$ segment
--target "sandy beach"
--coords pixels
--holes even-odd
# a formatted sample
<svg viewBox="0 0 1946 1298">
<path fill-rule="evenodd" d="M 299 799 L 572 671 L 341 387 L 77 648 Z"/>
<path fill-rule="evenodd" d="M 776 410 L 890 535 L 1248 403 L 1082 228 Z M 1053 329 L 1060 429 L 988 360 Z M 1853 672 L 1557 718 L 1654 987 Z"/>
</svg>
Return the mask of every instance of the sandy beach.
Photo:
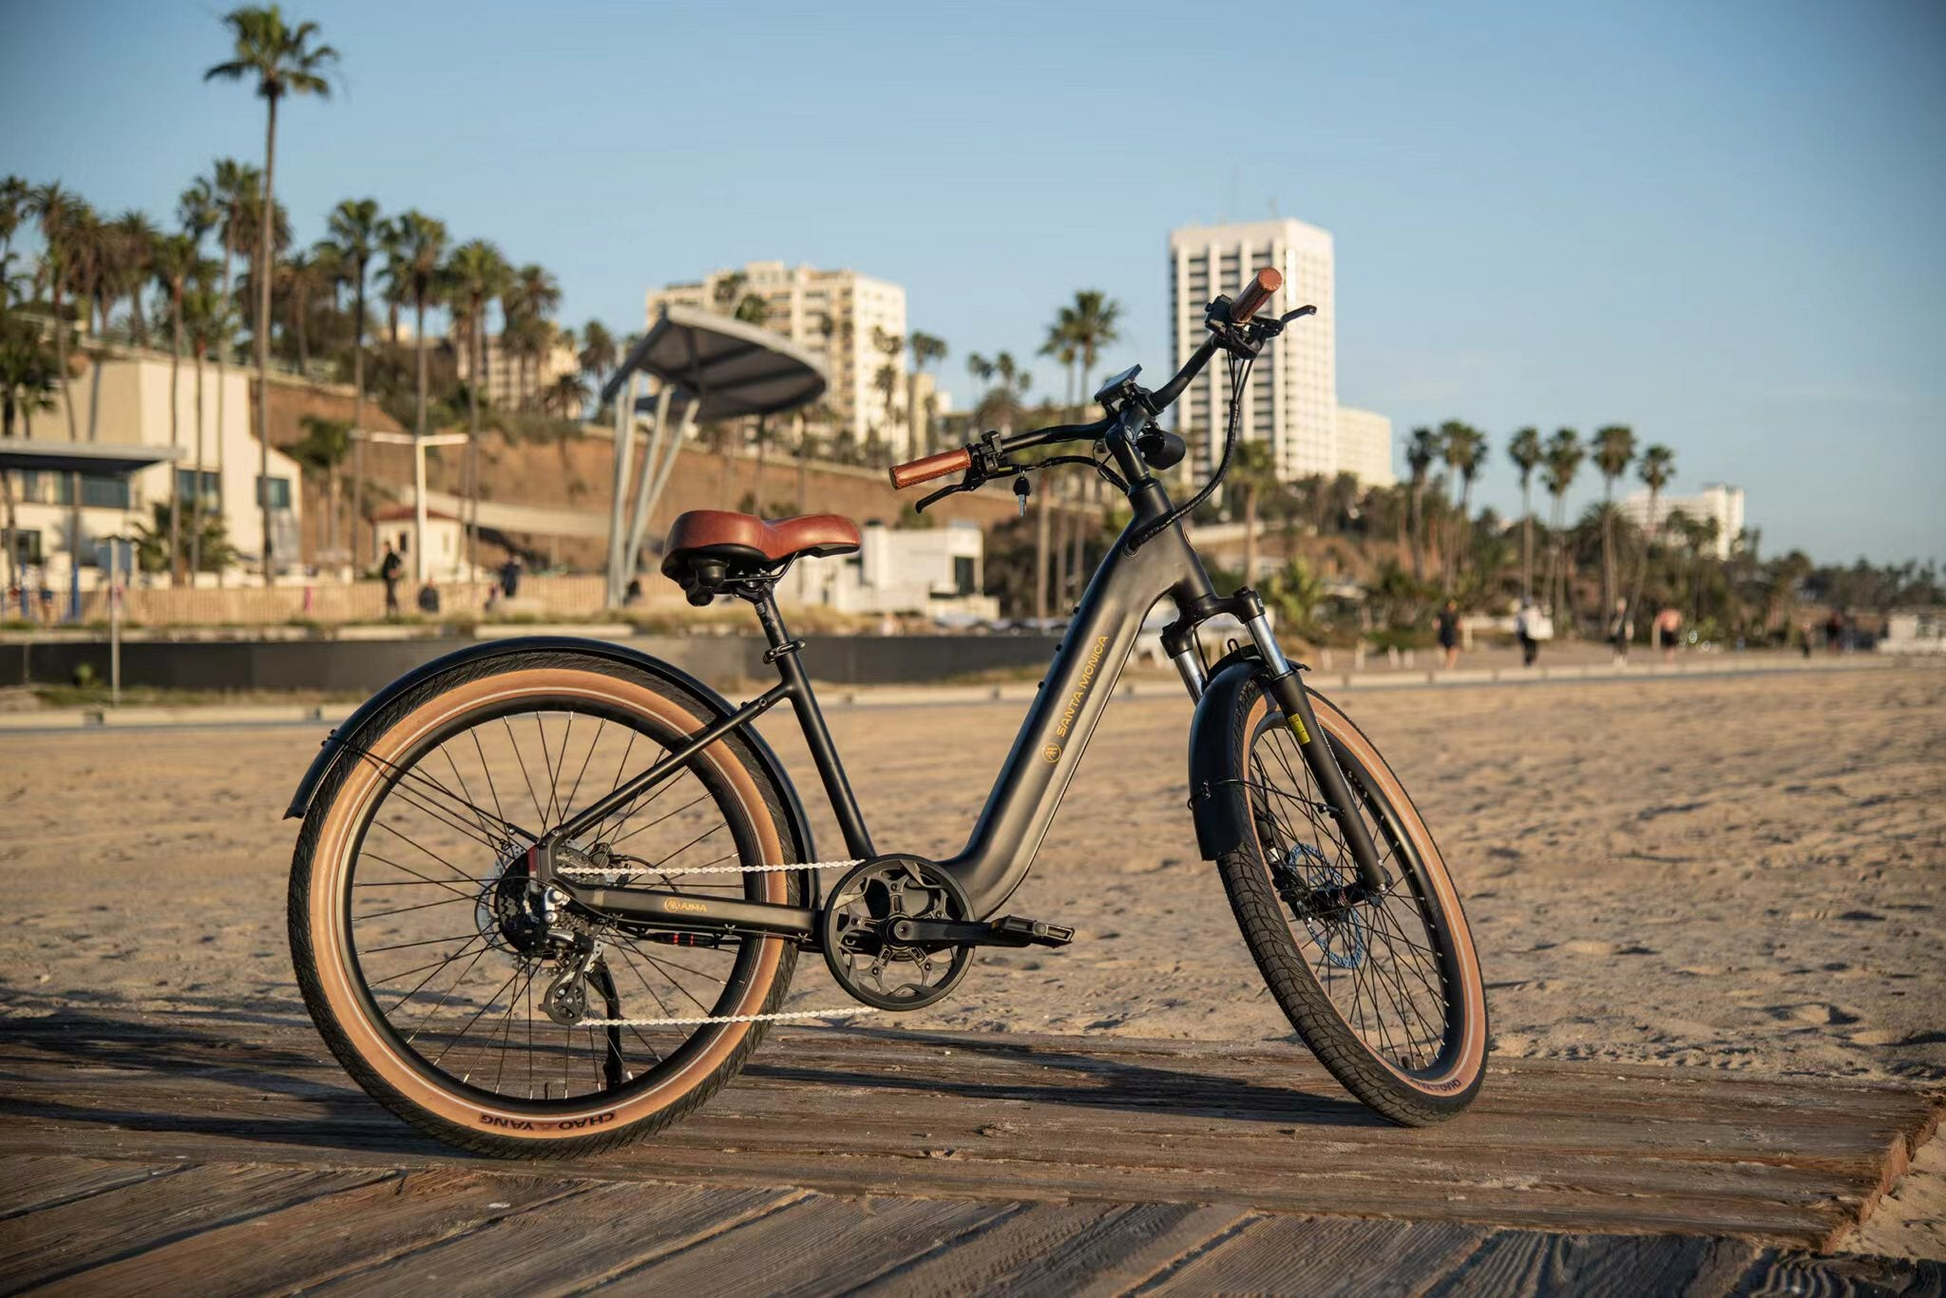
<svg viewBox="0 0 1946 1298">
<path fill-rule="evenodd" d="M 1938 940 L 1946 893 L 1946 671 L 1909 670 L 1384 692 L 1349 697 L 1348 707 L 1404 777 L 1452 863 L 1479 940 L 1499 1055 L 1621 1060 L 1775 1073 L 1853 1076 L 1935 1085 L 1946 1079 L 1946 970 Z M 278 816 L 321 735 L 312 727 L 8 735 L 0 768 L 0 875 L 13 901 L 0 957 L 0 1015 L 37 1017 L 74 1009 L 185 1016 L 218 1011 L 302 1021 L 284 942 L 284 885 L 296 825 Z M 1037 867 L 1007 909 L 1080 929 L 1068 950 L 983 953 L 954 1001 L 909 1019 L 915 1026 L 1257 1041 L 1289 1033 L 1256 977 L 1212 869 L 1198 859 L 1184 797 L 1185 700 L 1119 700 L 1096 737 Z M 960 845 L 1019 721 L 1014 703 L 835 709 L 830 720 L 881 847 L 945 855 Z M 1913 1177 L 1861 1240 L 1884 1251 L 1946 1254 L 1936 1178 Z M 796 772 L 828 856 L 839 842 L 789 720 L 773 716 L 765 731 Z M 818 961 L 801 963 L 792 1009 L 844 1004 Z M 1945 1164 L 1936 1140 L 1920 1166 Z"/>
</svg>

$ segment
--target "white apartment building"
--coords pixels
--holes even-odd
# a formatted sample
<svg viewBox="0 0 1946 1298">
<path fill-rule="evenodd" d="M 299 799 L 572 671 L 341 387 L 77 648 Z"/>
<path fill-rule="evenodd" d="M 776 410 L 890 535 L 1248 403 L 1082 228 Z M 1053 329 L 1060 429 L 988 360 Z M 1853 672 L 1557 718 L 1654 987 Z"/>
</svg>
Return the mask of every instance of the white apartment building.
<svg viewBox="0 0 1946 1298">
<path fill-rule="evenodd" d="M 1308 303 L 1317 306 L 1317 315 L 1297 322 L 1258 358 L 1244 397 L 1240 438 L 1269 442 L 1279 477 L 1288 480 L 1312 474 L 1334 475 L 1340 468 L 1335 371 L 1334 241 L 1328 232 L 1291 219 L 1180 227 L 1169 234 L 1173 364 L 1178 369 L 1205 337 L 1204 306 L 1218 294 L 1235 295 L 1248 277 L 1266 266 L 1279 270 L 1285 282 L 1264 312 L 1275 315 Z M 1227 366 L 1219 358 L 1185 394 L 1178 409 L 1179 427 L 1197 455 L 1201 472 L 1218 448 L 1228 408 Z"/>
<path fill-rule="evenodd" d="M 1680 512 L 1696 520 L 1714 520 L 1718 527 L 1713 551 L 1718 560 L 1727 560 L 1731 555 L 1736 539 L 1745 527 L 1745 492 L 1741 487 L 1718 483 L 1707 484 L 1696 495 L 1676 496 L 1665 493 L 1657 497 L 1654 520 L 1650 514 L 1650 494 L 1646 489 L 1635 492 L 1617 504 L 1621 514 L 1646 531 L 1662 527 L 1673 513 Z"/>
<path fill-rule="evenodd" d="M 66 591 L 77 557 L 82 590 L 93 590 L 107 565 L 105 538 L 134 535 L 138 528 L 155 526 L 154 507 L 170 500 L 170 472 L 180 475 L 180 524 L 187 529 L 197 486 L 198 424 L 196 364 L 191 358 L 181 365 L 175 405 L 180 458 L 124 474 L 80 475 L 79 553 L 70 545 L 74 476 L 61 472 L 16 471 L 13 476 L 18 534 L 7 538 L 20 560 L 56 591 Z M 166 448 L 171 444 L 170 363 L 166 356 L 91 355 L 80 375 L 57 396 L 54 410 L 25 410 L 26 437 L 8 443 L 24 451 L 41 442 L 53 450 L 70 443 L 63 395 L 74 402 L 76 436 L 85 448 L 118 445 Z M 254 571 L 262 545 L 262 516 L 259 505 L 260 444 L 254 435 L 251 371 L 232 365 L 220 374 L 213 362 L 202 366 L 201 483 L 205 511 L 223 517 L 228 542 L 240 556 L 233 572 Z M 294 459 L 273 447 L 268 458 L 273 551 L 281 572 L 298 565 L 301 510 L 300 471 Z"/>
<path fill-rule="evenodd" d="M 1337 471 L 1355 474 L 1362 486 L 1369 488 L 1394 486 L 1398 480 L 1394 469 L 1392 427 L 1390 419 L 1376 412 L 1341 406 L 1336 411 Z"/>
<path fill-rule="evenodd" d="M 738 271 L 717 270 L 697 282 L 672 284 L 647 294 L 646 320 L 652 325 L 663 307 L 672 304 L 727 313 L 747 296 L 762 297 L 768 309 L 763 326 L 787 337 L 822 360 L 830 383 L 825 401 L 861 448 L 878 436 L 892 459 L 906 458 L 911 445 L 910 384 L 904 341 L 907 333 L 904 287 L 847 270 L 825 270 L 766 261 L 748 263 Z M 901 375 L 890 410 L 878 374 L 889 363 Z M 719 285 L 739 275 L 732 301 L 718 302 Z M 881 345 L 898 339 L 896 354 Z"/>
<path fill-rule="evenodd" d="M 503 335 L 488 333 L 484 346 L 486 381 L 482 394 L 493 407 L 510 410 L 539 406 L 560 376 L 580 372 L 578 353 L 557 336 L 537 360 L 523 364 L 522 358 L 507 351 Z M 469 352 L 463 362 L 464 369 L 470 373 L 474 360 Z M 580 410 L 570 412 L 578 417 Z"/>
</svg>

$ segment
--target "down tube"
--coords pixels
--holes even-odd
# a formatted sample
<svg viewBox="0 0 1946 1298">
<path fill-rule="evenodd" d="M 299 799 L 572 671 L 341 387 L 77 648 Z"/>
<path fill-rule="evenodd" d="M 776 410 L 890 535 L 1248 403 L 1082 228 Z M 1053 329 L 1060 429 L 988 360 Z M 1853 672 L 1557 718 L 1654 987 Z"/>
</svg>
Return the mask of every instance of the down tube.
<svg viewBox="0 0 1946 1298">
<path fill-rule="evenodd" d="M 1148 611 L 1175 587 L 1208 590 L 1208 579 L 1178 526 L 1155 537 L 1130 557 L 1119 542 L 1095 573 L 963 851 L 943 864 L 967 891 L 976 917 L 990 917 L 1025 877 L 1131 653 Z"/>
</svg>

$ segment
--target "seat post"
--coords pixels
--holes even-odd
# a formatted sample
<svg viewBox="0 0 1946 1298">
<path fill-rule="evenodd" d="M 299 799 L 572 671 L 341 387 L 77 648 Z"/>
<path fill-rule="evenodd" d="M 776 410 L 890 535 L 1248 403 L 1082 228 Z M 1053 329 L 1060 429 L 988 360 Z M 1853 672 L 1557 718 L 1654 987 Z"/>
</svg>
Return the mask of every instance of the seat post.
<svg viewBox="0 0 1946 1298">
<path fill-rule="evenodd" d="M 798 656 L 804 642 L 791 638 L 784 624 L 770 584 L 760 591 L 746 596 L 754 606 L 769 645 L 764 662 L 775 665 L 788 692 L 801 729 L 851 856 L 862 860 L 876 855 L 873 842 L 803 665 Z"/>
</svg>

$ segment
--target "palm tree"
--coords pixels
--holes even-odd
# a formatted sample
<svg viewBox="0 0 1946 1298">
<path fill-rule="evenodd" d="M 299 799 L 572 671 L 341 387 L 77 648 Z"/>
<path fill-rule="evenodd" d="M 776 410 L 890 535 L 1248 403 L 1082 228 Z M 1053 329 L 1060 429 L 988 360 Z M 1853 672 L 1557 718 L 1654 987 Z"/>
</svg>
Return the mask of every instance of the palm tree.
<svg viewBox="0 0 1946 1298">
<path fill-rule="evenodd" d="M 1553 499 L 1552 532 L 1548 579 L 1550 612 L 1559 617 L 1566 602 L 1567 581 L 1564 569 L 1563 536 L 1566 520 L 1564 499 L 1586 453 L 1577 432 L 1570 428 L 1560 428 L 1549 440 L 1546 447 L 1544 485 Z"/>
<path fill-rule="evenodd" d="M 1603 478 L 1602 551 L 1602 604 L 1604 617 L 1613 604 L 1615 583 L 1613 533 L 1612 488 L 1615 480 L 1625 472 L 1634 455 L 1635 437 L 1631 429 L 1625 426 L 1611 425 L 1598 429 L 1593 438 L 1592 457 Z"/>
<path fill-rule="evenodd" d="M 1072 331 L 1078 354 L 1080 385 L 1077 395 L 1081 401 L 1091 397 L 1091 376 L 1101 350 L 1120 340 L 1118 324 L 1122 311 L 1121 305 L 1098 290 L 1077 291 L 1072 306 Z M 1077 519 L 1071 563 L 1078 584 L 1085 553 L 1085 531 Z M 1085 480 L 1082 489 L 1088 492 L 1098 515 L 1104 486 L 1100 478 L 1091 474 Z"/>
<path fill-rule="evenodd" d="M 907 346 L 911 352 L 913 371 L 911 392 L 908 399 L 908 407 L 914 421 L 914 434 L 919 454 L 930 454 L 933 450 L 931 421 L 933 401 L 929 398 L 922 413 L 917 393 L 919 377 L 928 365 L 944 359 L 948 353 L 948 346 L 942 338 L 915 329 L 907 337 Z"/>
<path fill-rule="evenodd" d="M 1507 452 L 1519 471 L 1522 494 L 1522 599 L 1532 599 L 1532 527 L 1531 488 L 1533 473 L 1543 458 L 1542 442 L 1536 427 L 1528 426 L 1520 429 L 1512 436 Z"/>
<path fill-rule="evenodd" d="M 1243 442 L 1236 449 L 1229 476 L 1242 491 L 1244 520 L 1244 585 L 1251 585 L 1256 578 L 1258 506 L 1261 494 L 1277 486 L 1276 466 L 1269 444 L 1261 440 Z"/>
<path fill-rule="evenodd" d="M 523 404 L 532 404 L 539 385 L 537 378 L 539 363 L 547 351 L 552 335 L 551 317 L 561 304 L 561 290 L 555 277 L 538 263 L 527 263 L 512 272 L 511 297 L 503 295 L 504 337 L 514 345 L 508 349 L 517 352 L 520 367 L 517 391 L 523 394 Z"/>
<path fill-rule="evenodd" d="M 1051 357 L 1063 366 L 1066 381 L 1064 417 L 1073 421 L 1077 404 L 1076 389 L 1078 385 L 1077 368 L 1080 356 L 1080 348 L 1076 331 L 1076 319 L 1073 306 L 1061 306 L 1048 328 L 1046 336 L 1039 350 L 1039 355 Z"/>
<path fill-rule="evenodd" d="M 259 491 L 263 534 L 262 566 L 266 586 L 273 580 L 273 544 L 269 485 L 268 348 L 273 228 L 276 216 L 274 182 L 276 124 L 279 101 L 286 95 L 314 94 L 327 98 L 331 89 L 326 75 L 337 62 L 337 51 L 328 45 L 315 43 L 319 28 L 311 22 L 287 26 L 277 4 L 264 8 L 237 8 L 223 18 L 234 40 L 233 58 L 206 69 L 204 80 L 256 81 L 256 93 L 267 102 L 266 143 L 261 207 L 267 218 L 259 222 L 257 269 L 257 309 L 253 328 L 258 376 Z"/>
<path fill-rule="evenodd" d="M 285 293 L 295 340 L 297 362 L 300 374 L 308 374 L 309 364 L 307 318 L 311 296 L 327 287 L 325 266 L 315 255 L 300 251 L 285 259 L 279 267 L 276 277 Z"/>
<path fill-rule="evenodd" d="M 469 570 L 477 570 L 478 441 L 480 434 L 480 391 L 484 373 L 486 349 L 486 312 L 488 302 L 500 294 L 512 271 L 498 248 L 489 241 L 474 239 L 455 249 L 442 271 L 446 297 L 455 309 L 456 323 L 462 323 L 469 355 L 467 388 L 469 427 L 465 466 L 466 526 Z"/>
<path fill-rule="evenodd" d="M 328 550 L 336 550 L 339 513 L 339 471 L 352 443 L 350 422 L 308 414 L 299 420 L 305 432 L 303 439 L 291 447 L 290 452 L 302 467 L 311 469 L 326 480 L 327 501 L 325 543 Z"/>
<path fill-rule="evenodd" d="M 581 372 L 589 378 L 593 387 L 598 390 L 618 362 L 616 341 L 607 328 L 598 320 L 589 320 L 582 330 L 582 347 L 578 357 Z"/>
<path fill-rule="evenodd" d="M 1462 422 L 1448 419 L 1440 428 L 1441 454 L 1444 461 L 1455 474 L 1460 485 L 1458 505 L 1457 533 L 1450 542 L 1446 561 L 1448 590 L 1455 584 L 1464 567 L 1465 552 L 1470 548 L 1470 492 L 1478 472 L 1485 443 L 1484 434 Z"/>
<path fill-rule="evenodd" d="M 212 287 L 213 267 L 208 263 L 199 263 L 184 294 L 182 306 L 185 329 L 194 349 L 196 364 L 195 408 L 196 424 L 195 462 L 191 516 L 189 572 L 193 583 L 195 573 L 201 572 L 206 463 L 205 446 L 206 422 L 204 416 L 204 373 L 207 356 L 213 344 L 219 345 L 226 336 L 230 307 L 229 295 Z M 221 439 L 219 435 L 219 468 L 217 474 L 220 502 L 221 466 Z M 221 408 L 221 390 L 219 386 L 219 417 Z M 220 360 L 217 373 L 222 374 Z"/>
<path fill-rule="evenodd" d="M 1638 477 L 1649 489 L 1647 528 L 1631 599 L 1631 606 L 1639 602 L 1646 574 L 1649 553 L 1657 541 L 1661 521 L 1658 517 L 1658 508 L 1661 491 L 1675 475 L 1674 451 L 1662 444 L 1651 444 L 1643 452 L 1638 466 Z"/>
<path fill-rule="evenodd" d="M 425 321 L 426 308 L 436 301 L 447 234 L 444 224 L 413 208 L 399 215 L 394 224 L 396 231 L 397 273 L 406 287 L 415 312 L 416 393 L 415 400 L 415 436 L 425 437 L 429 387 Z"/>
<path fill-rule="evenodd" d="M 875 375 L 875 385 L 884 397 L 884 419 L 888 432 L 898 424 L 900 415 L 895 397 L 903 386 L 901 364 L 906 345 L 903 337 L 875 326 L 873 332 L 874 345 L 886 359 Z M 910 452 L 911 442 L 909 435 L 905 446 Z"/>
<path fill-rule="evenodd" d="M 1410 474 L 1410 513 L 1412 533 L 1412 565 L 1414 580 L 1421 583 L 1424 579 L 1424 521 L 1423 498 L 1429 470 L 1438 453 L 1438 442 L 1432 430 L 1422 427 L 1413 430 L 1406 453 Z"/>
<path fill-rule="evenodd" d="M 61 403 L 65 409 L 69 441 L 79 441 L 74 404 L 66 398 L 69 376 L 67 355 L 69 324 L 62 302 L 71 258 L 69 236 L 71 223 L 84 206 L 77 197 L 54 181 L 34 188 L 26 203 L 37 219 L 45 247 L 56 347 L 56 371 L 63 394 Z"/>
<path fill-rule="evenodd" d="M 179 428 L 179 373 L 184 343 L 183 300 L 189 278 L 200 262 L 195 236 L 184 233 L 161 238 L 155 245 L 152 266 L 156 281 L 167 295 L 170 307 L 171 364 L 170 373 L 170 414 L 171 448 L 181 447 Z M 168 536 L 171 573 L 174 581 L 182 579 L 180 536 L 180 472 L 172 462 L 170 469 L 170 488 L 168 508 Z"/>
<path fill-rule="evenodd" d="M 142 290 L 148 283 L 158 232 L 148 217 L 138 210 L 128 210 L 115 220 L 111 229 L 114 251 L 113 265 L 109 286 L 115 296 L 128 297 L 130 304 L 131 332 L 136 345 L 147 346 L 147 326 L 141 303 Z"/>
<path fill-rule="evenodd" d="M 48 410 L 54 406 L 53 393 L 61 377 L 55 358 L 49 355 L 39 330 L 25 320 L 0 313 L 0 436 L 13 437 L 16 412 Z M 6 573 L 9 588 L 18 587 L 16 538 L 18 531 L 10 469 L 0 469 L 0 502 L 4 502 L 7 539 Z"/>
<path fill-rule="evenodd" d="M 353 289 L 353 369 L 354 397 L 352 421 L 352 535 L 350 548 L 354 572 L 361 571 L 358 554 L 366 532 L 364 504 L 364 445 L 365 355 L 366 297 L 369 267 L 374 256 L 380 252 L 384 225 L 375 199 L 344 199 L 333 209 L 327 221 L 328 232 L 343 266 L 348 270 Z"/>
</svg>

